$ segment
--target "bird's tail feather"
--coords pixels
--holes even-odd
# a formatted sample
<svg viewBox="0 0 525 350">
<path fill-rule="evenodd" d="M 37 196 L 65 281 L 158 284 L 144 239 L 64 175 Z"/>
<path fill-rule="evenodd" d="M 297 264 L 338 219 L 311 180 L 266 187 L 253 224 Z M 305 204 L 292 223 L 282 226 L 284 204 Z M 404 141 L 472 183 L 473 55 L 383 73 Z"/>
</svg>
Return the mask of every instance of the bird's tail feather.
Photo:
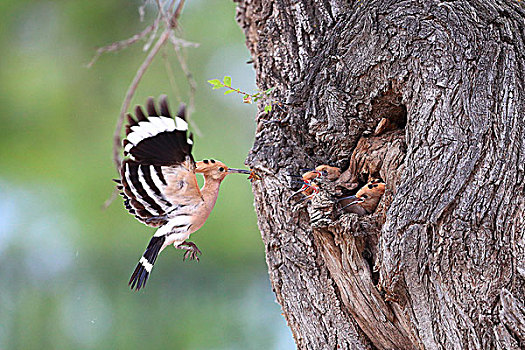
<svg viewBox="0 0 525 350">
<path fill-rule="evenodd" d="M 131 286 L 131 289 L 139 290 L 144 287 L 155 262 L 160 251 L 161 250 L 166 238 L 165 236 L 158 237 L 154 236 L 150 241 L 147 248 L 145 252 L 139 261 L 132 275 L 128 284 Z"/>
</svg>

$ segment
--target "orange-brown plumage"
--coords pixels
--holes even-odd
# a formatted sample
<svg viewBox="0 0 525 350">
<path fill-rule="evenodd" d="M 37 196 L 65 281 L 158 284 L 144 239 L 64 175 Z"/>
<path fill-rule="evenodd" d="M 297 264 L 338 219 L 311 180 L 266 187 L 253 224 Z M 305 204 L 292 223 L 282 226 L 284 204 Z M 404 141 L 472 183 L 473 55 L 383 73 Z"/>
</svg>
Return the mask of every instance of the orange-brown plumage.
<svg viewBox="0 0 525 350">
<path fill-rule="evenodd" d="M 326 165 L 319 165 L 314 170 L 306 172 L 302 175 L 304 181 L 309 184 L 302 192 L 305 196 L 309 197 L 313 195 L 317 190 L 317 186 L 310 182 L 315 179 L 320 177 L 328 179 L 329 181 L 333 181 L 337 179 L 342 174 L 339 168 Z"/>
<path fill-rule="evenodd" d="M 361 188 L 354 196 L 345 197 L 340 199 L 339 202 L 342 206 L 343 210 L 350 213 L 355 213 L 361 216 L 363 215 L 370 214 L 374 212 L 381 198 L 385 191 L 386 185 L 381 179 L 374 179 Z"/>
</svg>

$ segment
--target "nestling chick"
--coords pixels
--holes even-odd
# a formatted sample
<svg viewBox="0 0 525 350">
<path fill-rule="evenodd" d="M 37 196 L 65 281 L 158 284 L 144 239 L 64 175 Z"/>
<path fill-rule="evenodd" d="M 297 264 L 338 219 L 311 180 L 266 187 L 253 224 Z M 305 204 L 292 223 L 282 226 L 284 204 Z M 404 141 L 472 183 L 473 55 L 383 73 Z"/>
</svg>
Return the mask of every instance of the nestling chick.
<svg viewBox="0 0 525 350">
<path fill-rule="evenodd" d="M 299 190 L 291 195 L 288 199 L 290 199 L 294 196 L 300 193 L 306 196 L 303 200 L 310 199 L 314 196 L 319 192 L 319 187 L 315 184 L 311 182 L 318 178 L 325 178 L 331 181 L 335 180 L 342 174 L 339 168 L 326 165 L 320 165 L 315 168 L 304 173 L 301 178 L 302 186 Z"/>
<path fill-rule="evenodd" d="M 337 179 L 341 174 L 341 170 L 339 168 L 326 165 L 322 165 L 318 166 L 314 169 L 303 174 L 302 177 L 305 180 L 312 180 L 318 177 L 324 177 L 331 181 L 333 181 Z"/>
<path fill-rule="evenodd" d="M 375 210 L 381 198 L 385 191 L 385 183 L 379 179 L 374 179 L 361 188 L 355 195 L 339 199 L 338 201 L 342 206 L 342 210 L 343 210 L 349 213 L 355 213 L 361 216 L 373 213 Z"/>
</svg>

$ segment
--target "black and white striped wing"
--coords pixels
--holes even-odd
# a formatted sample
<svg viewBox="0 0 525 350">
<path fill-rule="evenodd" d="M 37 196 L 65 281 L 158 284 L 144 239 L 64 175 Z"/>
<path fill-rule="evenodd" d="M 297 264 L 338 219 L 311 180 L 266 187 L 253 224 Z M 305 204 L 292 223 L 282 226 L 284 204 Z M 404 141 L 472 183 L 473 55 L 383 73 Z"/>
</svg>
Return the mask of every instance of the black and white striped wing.
<svg viewBox="0 0 525 350">
<path fill-rule="evenodd" d="M 149 98 L 146 105 L 147 116 L 139 105 L 135 108 L 136 121 L 131 114 L 127 115 L 126 137 L 123 142 L 124 148 L 124 154 L 129 157 L 123 161 L 120 171 L 121 179 L 117 181 L 127 209 L 132 214 L 140 221 L 150 226 L 159 227 L 165 224 L 168 220 L 167 216 L 178 209 L 183 204 L 174 202 L 172 196 L 169 200 L 165 194 L 167 189 L 171 184 L 169 179 L 175 171 L 187 178 L 195 177 L 195 164 L 191 152 L 193 142 L 191 134 L 187 137 L 188 124 L 185 120 L 185 109 L 183 104 L 175 118 L 171 116 L 165 96 L 161 96 L 160 101 L 160 114 L 156 108 L 153 98 Z M 199 191 L 196 181 L 189 181 L 192 187 L 194 182 L 197 191 Z"/>
</svg>

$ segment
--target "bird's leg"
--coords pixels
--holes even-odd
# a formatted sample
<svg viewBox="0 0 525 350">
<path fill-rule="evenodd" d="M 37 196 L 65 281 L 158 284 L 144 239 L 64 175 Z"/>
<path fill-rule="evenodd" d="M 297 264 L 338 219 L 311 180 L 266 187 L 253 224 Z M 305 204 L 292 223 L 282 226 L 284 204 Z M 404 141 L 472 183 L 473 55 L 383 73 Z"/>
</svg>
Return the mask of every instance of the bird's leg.
<svg viewBox="0 0 525 350">
<path fill-rule="evenodd" d="M 185 255 L 184 253 L 183 261 L 184 261 L 189 258 L 191 260 L 195 260 L 199 261 L 199 259 L 198 255 L 202 254 L 202 253 L 195 244 L 195 243 L 189 241 L 185 241 L 174 247 L 179 249 L 183 249 L 186 250 Z"/>
</svg>

